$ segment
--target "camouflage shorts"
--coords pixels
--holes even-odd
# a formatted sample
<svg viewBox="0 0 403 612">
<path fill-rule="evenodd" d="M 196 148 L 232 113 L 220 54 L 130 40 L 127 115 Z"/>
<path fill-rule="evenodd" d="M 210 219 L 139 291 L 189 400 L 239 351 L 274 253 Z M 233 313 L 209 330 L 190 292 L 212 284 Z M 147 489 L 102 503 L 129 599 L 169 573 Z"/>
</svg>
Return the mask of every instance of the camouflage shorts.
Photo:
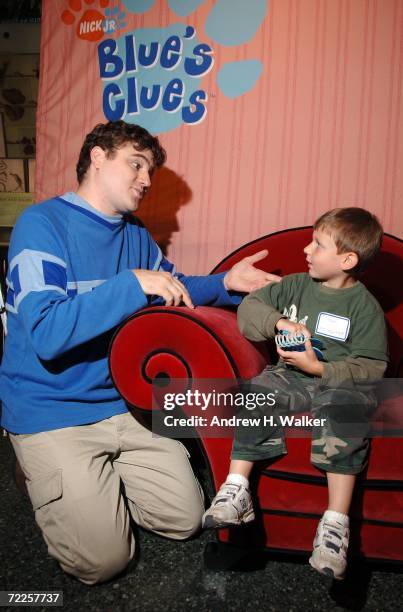
<svg viewBox="0 0 403 612">
<path fill-rule="evenodd" d="M 232 458 L 253 461 L 269 459 L 286 453 L 284 426 L 290 423 L 290 416 L 302 418 L 300 413 L 308 413 L 317 420 L 312 428 L 311 461 L 317 468 L 336 473 L 355 474 L 360 472 L 365 468 L 369 444 L 368 437 L 370 426 L 370 418 L 376 408 L 376 398 L 370 387 L 363 388 L 353 385 L 337 388 L 329 388 L 322 385 L 318 379 L 303 376 L 282 364 L 275 366 L 267 366 L 260 375 L 244 384 L 244 392 L 265 393 L 274 393 L 275 405 L 256 406 L 252 411 L 243 409 L 236 415 L 248 421 L 236 428 L 232 453 Z"/>
</svg>

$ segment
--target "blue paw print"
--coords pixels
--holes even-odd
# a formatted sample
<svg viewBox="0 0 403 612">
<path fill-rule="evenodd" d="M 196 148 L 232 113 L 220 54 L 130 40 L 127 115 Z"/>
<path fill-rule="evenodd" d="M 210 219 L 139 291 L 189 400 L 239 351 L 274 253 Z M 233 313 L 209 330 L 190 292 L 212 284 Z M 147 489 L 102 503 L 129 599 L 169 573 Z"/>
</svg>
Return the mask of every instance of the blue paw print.
<svg viewBox="0 0 403 612">
<path fill-rule="evenodd" d="M 127 32 L 115 41 L 104 41 L 99 45 L 100 73 L 104 81 L 104 114 L 109 120 L 123 119 L 129 122 L 138 123 L 153 132 L 166 132 L 184 123 L 196 124 L 204 118 L 207 112 L 207 92 L 200 89 L 202 78 L 214 64 L 214 49 L 199 39 L 193 27 L 178 23 L 164 28 L 146 28 Z M 205 23 L 205 32 L 216 45 L 230 47 L 241 45 L 249 41 L 255 36 L 267 13 L 269 0 L 217 0 L 210 12 Z M 227 98 L 234 99 L 250 91 L 262 74 L 263 64 L 259 59 L 250 58 L 246 60 L 223 63 L 217 71 L 217 86 Z M 167 0 L 170 10 L 179 16 L 184 17 L 191 15 L 206 0 Z M 120 0 L 127 12 L 142 14 L 153 8 L 156 0 Z M 123 21 L 125 14 L 114 8 L 105 12 L 106 19 L 118 21 L 120 27 L 124 27 Z M 139 67 L 142 73 L 139 79 Z"/>
<path fill-rule="evenodd" d="M 154 6 L 155 0 L 121 0 L 126 9 L 131 12 L 141 14 L 146 12 Z"/>
<path fill-rule="evenodd" d="M 205 28 L 208 35 L 216 42 L 222 45 L 231 46 L 242 44 L 250 40 L 255 35 L 265 16 L 267 11 L 267 0 L 254 0 L 250 2 L 243 0 L 218 0 L 208 16 Z"/>
<path fill-rule="evenodd" d="M 126 22 L 124 21 L 125 15 L 124 11 L 120 11 L 119 6 L 112 8 L 105 8 L 105 16 L 106 18 L 104 24 L 108 25 L 107 26 L 107 31 L 117 30 L 118 29 L 122 29 L 126 27 Z"/>
</svg>

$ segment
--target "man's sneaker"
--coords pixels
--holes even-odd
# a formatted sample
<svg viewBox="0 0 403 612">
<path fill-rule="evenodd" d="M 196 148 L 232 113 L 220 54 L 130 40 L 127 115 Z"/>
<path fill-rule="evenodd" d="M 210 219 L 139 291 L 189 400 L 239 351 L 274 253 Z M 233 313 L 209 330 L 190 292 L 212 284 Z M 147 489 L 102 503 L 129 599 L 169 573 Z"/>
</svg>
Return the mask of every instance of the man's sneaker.
<svg viewBox="0 0 403 612">
<path fill-rule="evenodd" d="M 313 545 L 313 551 L 309 561 L 310 565 L 320 573 L 338 580 L 342 580 L 345 576 L 347 562 L 346 558 L 349 538 L 349 528 L 336 520 L 323 516 L 319 523 Z"/>
<path fill-rule="evenodd" d="M 240 525 L 252 521 L 255 517 L 250 492 L 244 485 L 229 483 L 224 483 L 220 488 L 213 500 L 210 508 L 204 514 L 202 520 L 202 527 L 206 529 L 224 527 L 231 525 Z"/>
</svg>

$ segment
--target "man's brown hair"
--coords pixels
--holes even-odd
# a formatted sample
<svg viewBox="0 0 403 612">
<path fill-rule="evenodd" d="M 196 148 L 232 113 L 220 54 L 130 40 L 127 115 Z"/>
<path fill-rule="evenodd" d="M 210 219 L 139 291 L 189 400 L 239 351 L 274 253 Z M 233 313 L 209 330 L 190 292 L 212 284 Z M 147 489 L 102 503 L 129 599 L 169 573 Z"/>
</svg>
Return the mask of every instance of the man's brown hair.
<svg viewBox="0 0 403 612">
<path fill-rule="evenodd" d="M 120 120 L 119 121 L 97 124 L 90 133 L 87 134 L 81 149 L 76 169 L 78 183 L 81 184 L 89 167 L 91 162 L 90 153 L 93 147 L 98 146 L 102 148 L 106 152 L 108 157 L 113 157 L 117 149 L 128 143 L 132 143 L 137 150 L 142 151 L 146 149 L 151 151 L 153 158 L 154 167 L 160 167 L 166 161 L 166 153 L 159 142 L 158 138 L 150 134 L 147 130 L 136 124 L 129 124 Z"/>
<path fill-rule="evenodd" d="M 344 208 L 335 208 L 323 214 L 314 224 L 314 230 L 321 230 L 329 234 L 333 239 L 338 249 L 338 253 L 353 252 L 358 256 L 358 265 L 348 272 L 356 275 L 361 274 L 380 249 L 382 241 L 383 229 L 377 217 L 365 209 L 357 207 L 348 207 Z"/>
</svg>

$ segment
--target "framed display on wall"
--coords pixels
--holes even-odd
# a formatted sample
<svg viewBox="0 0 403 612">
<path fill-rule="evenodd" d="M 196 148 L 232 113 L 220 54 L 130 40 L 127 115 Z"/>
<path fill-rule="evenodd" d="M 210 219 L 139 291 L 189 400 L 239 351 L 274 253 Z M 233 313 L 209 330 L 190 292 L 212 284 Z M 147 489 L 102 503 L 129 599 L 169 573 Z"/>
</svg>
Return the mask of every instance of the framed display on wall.
<svg viewBox="0 0 403 612">
<path fill-rule="evenodd" d="M 12 193 L 19 192 L 23 192 L 27 190 L 26 182 L 25 178 L 26 174 L 25 161 L 24 159 L 20 159 L 0 158 L 0 193 L 8 192 Z"/>
<path fill-rule="evenodd" d="M 36 163 L 35 159 L 29 159 L 27 160 L 28 164 L 28 182 L 26 186 L 28 192 L 34 193 L 35 189 L 35 177 Z"/>
<path fill-rule="evenodd" d="M 14 55 L 0 54 L 0 110 L 2 117 L 2 131 L 4 155 L 10 158 L 34 158 L 36 150 L 36 130 L 35 126 L 38 89 L 39 65 L 39 54 L 18 54 Z M 0 136 L 0 152 L 1 150 L 1 134 Z"/>
<path fill-rule="evenodd" d="M 4 157 L 6 156 L 5 139 L 4 133 L 3 116 L 1 112 L 0 114 L 0 157 Z"/>
</svg>

